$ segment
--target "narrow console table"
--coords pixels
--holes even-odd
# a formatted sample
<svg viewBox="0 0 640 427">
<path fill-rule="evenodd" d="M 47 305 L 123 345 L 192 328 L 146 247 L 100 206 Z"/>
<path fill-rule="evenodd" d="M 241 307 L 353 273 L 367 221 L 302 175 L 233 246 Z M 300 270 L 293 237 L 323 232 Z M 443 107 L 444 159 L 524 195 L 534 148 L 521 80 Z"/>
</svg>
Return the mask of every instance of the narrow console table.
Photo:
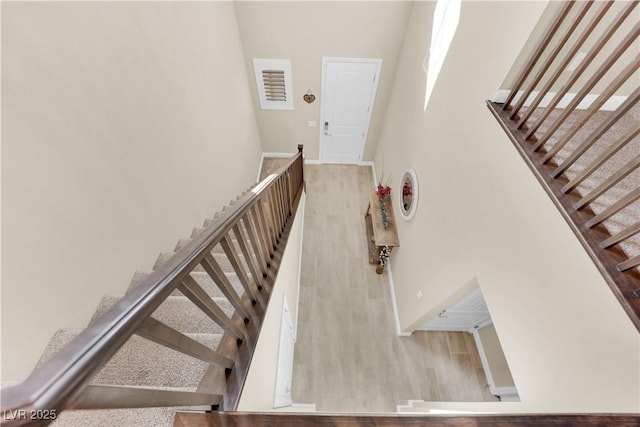
<svg viewBox="0 0 640 427">
<path fill-rule="evenodd" d="M 370 201 L 365 214 L 365 221 L 367 237 L 369 260 L 369 264 L 377 264 L 376 273 L 381 274 L 387 261 L 381 262 L 381 253 L 386 247 L 389 253 L 395 247 L 399 247 L 399 242 L 393 210 L 392 201 L 389 195 L 381 199 L 374 190 L 370 195 Z M 386 229 L 381 208 L 383 202 L 386 213 L 386 220 L 387 225 Z"/>
</svg>

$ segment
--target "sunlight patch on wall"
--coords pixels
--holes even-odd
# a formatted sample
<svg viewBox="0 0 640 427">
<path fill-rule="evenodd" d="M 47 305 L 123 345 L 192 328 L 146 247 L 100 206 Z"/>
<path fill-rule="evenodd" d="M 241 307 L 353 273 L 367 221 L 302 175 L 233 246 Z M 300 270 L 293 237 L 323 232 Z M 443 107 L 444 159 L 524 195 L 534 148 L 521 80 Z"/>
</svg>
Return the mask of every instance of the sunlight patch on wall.
<svg viewBox="0 0 640 427">
<path fill-rule="evenodd" d="M 424 110 L 426 111 L 427 106 L 437 78 L 458 26 L 460 16 L 461 4 L 461 0 L 438 0 L 435 9 L 432 30 L 430 46 L 423 62 L 423 68 L 427 75 L 427 79 L 425 95 Z"/>
</svg>

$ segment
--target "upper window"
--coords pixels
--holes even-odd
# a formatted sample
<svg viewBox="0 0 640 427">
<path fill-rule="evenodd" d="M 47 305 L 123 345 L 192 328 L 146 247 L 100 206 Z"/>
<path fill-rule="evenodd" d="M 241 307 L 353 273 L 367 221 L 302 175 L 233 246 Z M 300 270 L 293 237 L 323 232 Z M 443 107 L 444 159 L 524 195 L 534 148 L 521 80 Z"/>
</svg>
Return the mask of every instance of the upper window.
<svg viewBox="0 0 640 427">
<path fill-rule="evenodd" d="M 437 0 L 433 21 L 430 47 L 423 63 L 423 67 L 427 75 L 424 109 L 426 110 L 429 100 L 439 73 L 441 69 L 457 28 L 459 21 L 461 6 L 461 0 Z"/>
<path fill-rule="evenodd" d="M 293 110 L 293 103 L 291 77 L 291 60 L 253 59 L 255 75 L 257 84 L 259 100 L 262 109 L 270 109 Z"/>
</svg>

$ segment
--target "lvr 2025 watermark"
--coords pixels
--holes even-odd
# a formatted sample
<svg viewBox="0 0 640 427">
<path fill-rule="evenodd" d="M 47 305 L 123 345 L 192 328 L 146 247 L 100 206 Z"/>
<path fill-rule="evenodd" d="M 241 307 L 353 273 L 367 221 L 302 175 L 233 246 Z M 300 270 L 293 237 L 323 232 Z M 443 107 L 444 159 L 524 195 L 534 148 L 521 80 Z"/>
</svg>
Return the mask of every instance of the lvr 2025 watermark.
<svg viewBox="0 0 640 427">
<path fill-rule="evenodd" d="M 17 409 L 15 410 L 4 410 L 2 416 L 2 421 L 17 420 L 31 420 L 35 421 L 50 420 L 55 420 L 57 417 L 57 410 L 29 410 Z"/>
</svg>

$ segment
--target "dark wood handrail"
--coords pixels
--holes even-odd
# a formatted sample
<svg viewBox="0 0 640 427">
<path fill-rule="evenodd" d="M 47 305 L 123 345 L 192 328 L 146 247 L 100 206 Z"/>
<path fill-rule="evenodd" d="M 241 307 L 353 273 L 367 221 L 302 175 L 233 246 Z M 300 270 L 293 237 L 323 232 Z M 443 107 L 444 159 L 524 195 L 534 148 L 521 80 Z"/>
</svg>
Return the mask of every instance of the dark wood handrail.
<svg viewBox="0 0 640 427">
<path fill-rule="evenodd" d="M 303 189 L 302 174 L 303 153 L 302 146 L 298 146 L 299 152 L 277 171 L 266 178 L 210 223 L 208 227 L 142 280 L 139 284 L 99 317 L 59 352 L 37 369 L 22 383 L 2 390 L 2 410 L 4 414 L 42 409 L 60 411 L 75 405 L 93 377 L 111 358 L 132 335 L 150 327 L 149 320 L 152 313 L 178 287 L 194 268 L 203 262 L 215 245 L 222 241 L 237 224 L 250 213 L 259 202 L 273 196 L 275 186 L 281 186 L 285 176 L 293 194 L 298 196 Z M 293 198 L 283 196 L 279 201 L 291 209 L 295 209 Z M 289 217 L 281 214 L 277 223 L 281 233 Z M 6 425 L 39 424 L 20 419 L 6 422 Z M 203 395 L 197 395 L 201 401 Z"/>
<path fill-rule="evenodd" d="M 640 56 L 628 53 L 640 36 L 640 27 L 633 13 L 639 2 L 624 2 L 617 14 L 606 19 L 606 28 L 597 28 L 615 1 L 603 3 L 589 18 L 589 23 L 575 39 L 572 45 L 564 45 L 580 22 L 588 16 L 588 4 L 584 4 L 575 21 L 567 22 L 568 30 L 559 36 L 556 30 L 567 17 L 568 2 L 554 20 L 553 27 L 533 53 L 527 67 L 521 71 L 517 85 L 512 89 L 505 103 L 487 101 L 487 105 L 584 247 L 636 327 L 640 331 L 640 272 L 637 268 L 638 256 L 631 251 L 625 253 L 619 244 L 640 233 L 640 223 L 623 224 L 623 231 L 616 230 L 614 236 L 607 227 L 609 218 L 627 208 L 640 197 L 640 183 L 624 184 L 624 189 L 617 193 L 616 200 L 603 205 L 597 215 L 592 209 L 597 199 L 640 168 L 640 157 L 632 154 L 616 163 L 615 169 L 604 179 L 594 173 L 620 151 L 637 140 L 640 130 L 636 122 L 623 129 L 622 135 L 607 139 L 606 146 L 599 146 L 597 153 L 593 150 L 601 141 L 607 131 L 615 126 L 640 103 L 640 88 L 636 87 L 616 109 L 610 113 L 587 135 L 577 134 L 583 127 L 624 84 L 628 85 L 640 66 Z M 585 58 L 567 78 L 556 94 L 548 91 L 566 69 L 569 60 L 591 35 L 594 39 Z M 602 92 L 583 113 L 578 111 L 578 106 L 598 83 L 603 87 Z M 552 58 L 532 77 L 532 69 L 537 60 L 544 57 L 548 50 Z M 570 89 L 576 91 L 566 108 L 556 108 Z M 558 64 L 551 64 L 553 59 L 563 48 L 568 51 L 567 57 Z M 598 60 L 596 69 L 586 76 L 589 64 Z M 548 106 L 540 107 L 539 102 L 546 97 L 552 97 Z M 538 94 L 530 105 L 525 102 L 534 91 Z M 620 40 L 613 46 L 607 43 L 617 34 Z M 520 87 L 526 87 L 525 93 L 515 102 Z M 576 118 L 571 126 L 563 126 L 571 116 Z M 575 87 L 581 76 L 585 81 L 581 86 Z M 614 64 L 620 70 L 616 73 L 610 72 Z M 623 26 L 630 28 L 619 34 Z M 551 120 L 553 111 L 559 113 Z M 609 52 L 600 53 L 606 46 Z"/>
<path fill-rule="evenodd" d="M 637 426 L 640 419 L 637 414 L 525 414 L 503 415 L 486 414 L 468 415 L 431 415 L 406 413 L 402 415 L 392 414 L 340 414 L 298 413 L 229 413 L 219 412 L 208 414 L 198 414 L 178 413 L 174 426 L 179 427 L 339 427 L 395 427 L 399 426 L 414 427 L 434 426 L 443 427 L 455 426 L 474 427 L 547 426 L 573 426 L 577 427 L 592 426 Z"/>
</svg>

